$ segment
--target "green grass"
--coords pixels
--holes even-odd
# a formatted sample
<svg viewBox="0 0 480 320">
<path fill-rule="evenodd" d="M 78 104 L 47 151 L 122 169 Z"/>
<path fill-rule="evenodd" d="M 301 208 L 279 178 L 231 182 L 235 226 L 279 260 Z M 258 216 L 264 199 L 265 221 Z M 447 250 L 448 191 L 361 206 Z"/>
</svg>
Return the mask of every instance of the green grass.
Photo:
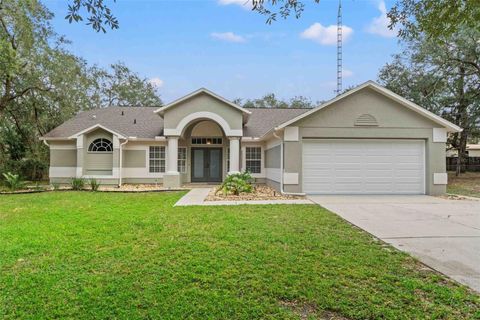
<svg viewBox="0 0 480 320">
<path fill-rule="evenodd" d="M 44 319 L 49 318 L 94 319 L 257 319 L 298 319 L 303 316 L 321 320 L 327 312 L 350 319 L 480 319 L 480 301 L 479 296 L 433 272 L 426 270 L 412 258 L 378 241 L 319 206 L 305 205 L 198 207 L 172 207 L 183 193 L 155 193 L 133 194 L 77 192 L 52 192 L 36 194 L 0 196 L 0 319 Z"/>
</svg>

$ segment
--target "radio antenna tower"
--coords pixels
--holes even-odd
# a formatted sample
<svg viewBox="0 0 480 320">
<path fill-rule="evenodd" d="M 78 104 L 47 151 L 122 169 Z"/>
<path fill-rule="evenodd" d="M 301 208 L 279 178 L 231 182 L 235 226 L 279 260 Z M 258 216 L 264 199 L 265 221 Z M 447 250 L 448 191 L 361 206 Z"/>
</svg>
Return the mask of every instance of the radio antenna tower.
<svg viewBox="0 0 480 320">
<path fill-rule="evenodd" d="M 342 91 L 342 11 L 341 0 L 339 0 L 338 12 L 337 21 L 337 87 L 335 91 L 338 96 Z"/>
</svg>

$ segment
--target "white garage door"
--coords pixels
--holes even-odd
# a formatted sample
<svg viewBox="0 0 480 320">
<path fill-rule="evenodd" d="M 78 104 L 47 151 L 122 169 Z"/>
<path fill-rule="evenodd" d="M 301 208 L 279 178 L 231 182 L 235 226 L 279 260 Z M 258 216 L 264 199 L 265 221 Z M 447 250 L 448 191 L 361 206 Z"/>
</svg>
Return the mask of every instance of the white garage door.
<svg viewBox="0 0 480 320">
<path fill-rule="evenodd" d="M 385 140 L 344 139 L 340 140 L 303 140 L 303 189 L 305 193 L 312 194 L 424 194 L 425 160 L 425 148 L 424 141 L 418 140 Z"/>
</svg>

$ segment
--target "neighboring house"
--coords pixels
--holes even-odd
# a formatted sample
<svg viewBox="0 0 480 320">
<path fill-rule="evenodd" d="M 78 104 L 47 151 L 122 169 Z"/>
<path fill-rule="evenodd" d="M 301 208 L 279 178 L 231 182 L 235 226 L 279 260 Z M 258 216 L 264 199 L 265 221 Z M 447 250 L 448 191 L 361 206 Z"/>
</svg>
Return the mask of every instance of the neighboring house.
<svg viewBox="0 0 480 320">
<path fill-rule="evenodd" d="M 221 182 L 229 172 L 250 171 L 258 183 L 266 183 L 285 193 L 316 194 L 441 194 L 445 192 L 447 180 L 445 157 L 446 133 L 462 131 L 459 127 L 407 100 L 373 82 L 369 81 L 313 109 L 245 109 L 205 89 L 201 89 L 160 108 L 136 107 L 112 107 L 83 112 L 42 137 L 50 147 L 50 178 L 52 182 L 67 183 L 74 177 L 95 178 L 106 184 L 139 183 L 162 183 L 166 187 L 176 188 L 186 183 L 201 182 Z"/>
<path fill-rule="evenodd" d="M 468 158 L 464 161 L 466 162 L 462 165 L 462 170 L 469 171 L 480 171 L 480 144 L 467 144 L 466 149 L 468 154 Z M 446 160 L 447 170 L 451 171 L 455 171 L 457 169 L 458 151 L 453 149 L 448 149 L 446 155 Z"/>
<path fill-rule="evenodd" d="M 480 157 L 480 144 L 467 144 L 466 149 L 467 152 L 469 157 Z M 447 157 L 457 157 L 458 155 L 458 151 L 453 149 L 449 149 L 448 151 L 447 149 Z"/>
</svg>

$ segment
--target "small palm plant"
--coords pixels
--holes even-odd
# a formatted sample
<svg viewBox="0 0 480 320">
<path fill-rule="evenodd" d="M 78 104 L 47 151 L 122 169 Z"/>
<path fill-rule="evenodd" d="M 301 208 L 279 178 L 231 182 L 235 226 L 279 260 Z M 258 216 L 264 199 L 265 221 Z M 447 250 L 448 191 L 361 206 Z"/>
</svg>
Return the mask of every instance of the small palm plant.
<svg viewBox="0 0 480 320">
<path fill-rule="evenodd" d="M 15 191 L 24 187 L 25 186 L 25 182 L 18 174 L 14 174 L 10 172 L 6 173 L 2 173 L 5 179 L 5 184 L 10 191 Z"/>
<path fill-rule="evenodd" d="M 224 195 L 231 194 L 239 196 L 241 192 L 242 193 L 250 193 L 253 191 L 253 187 L 251 183 L 252 177 L 249 172 L 245 171 L 246 172 L 232 174 L 228 175 L 222 184 L 215 193 L 222 191 Z"/>
<path fill-rule="evenodd" d="M 100 186 L 100 182 L 95 179 L 93 179 L 93 178 L 89 180 L 91 191 L 98 191 L 98 190 Z"/>
<path fill-rule="evenodd" d="M 73 190 L 78 190 L 76 191 L 82 190 L 84 189 L 85 181 L 83 178 L 73 178 L 71 182 L 71 186 Z"/>
</svg>

